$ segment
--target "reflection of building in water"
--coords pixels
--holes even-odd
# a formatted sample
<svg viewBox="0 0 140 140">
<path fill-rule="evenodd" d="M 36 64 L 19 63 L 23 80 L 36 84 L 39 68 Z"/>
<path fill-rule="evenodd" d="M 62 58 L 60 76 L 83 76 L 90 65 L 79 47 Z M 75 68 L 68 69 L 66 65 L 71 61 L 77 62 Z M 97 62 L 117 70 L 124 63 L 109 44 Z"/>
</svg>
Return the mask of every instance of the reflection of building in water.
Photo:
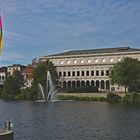
<svg viewBox="0 0 140 140">
<path fill-rule="evenodd" d="M 109 71 L 113 64 L 117 62 L 122 60 L 125 57 L 129 57 L 136 58 L 140 61 L 140 49 L 135 49 L 127 47 L 121 47 L 119 48 L 108 48 L 100 49 L 82 50 L 70 51 L 52 55 L 39 57 L 41 61 L 44 61 L 50 59 L 54 64 L 57 68 L 58 75 L 60 76 L 60 82 L 62 86 L 66 89 L 76 87 L 80 87 L 86 85 L 93 85 L 97 86 L 100 90 L 105 91 L 111 90 L 120 91 L 124 91 L 124 87 L 123 87 L 116 85 L 111 85 L 109 77 Z"/>
</svg>

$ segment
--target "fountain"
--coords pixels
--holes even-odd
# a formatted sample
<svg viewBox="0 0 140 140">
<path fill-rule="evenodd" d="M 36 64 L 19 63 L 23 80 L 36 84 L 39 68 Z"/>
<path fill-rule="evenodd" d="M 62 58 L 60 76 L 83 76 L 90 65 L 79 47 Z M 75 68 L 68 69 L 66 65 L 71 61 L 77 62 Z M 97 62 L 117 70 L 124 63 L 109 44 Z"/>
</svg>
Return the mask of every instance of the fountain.
<svg viewBox="0 0 140 140">
<path fill-rule="evenodd" d="M 38 86 L 40 90 L 42 95 L 43 101 L 47 101 L 46 100 L 43 88 L 41 84 L 39 82 Z"/>
<path fill-rule="evenodd" d="M 49 71 L 47 71 L 47 75 L 46 88 L 46 93 L 45 93 L 41 84 L 39 83 L 38 85 L 40 89 L 42 95 L 43 101 L 47 101 L 51 100 L 51 101 L 56 99 L 57 94 L 58 90 L 56 86 L 54 84 L 52 80 L 51 75 Z"/>
</svg>

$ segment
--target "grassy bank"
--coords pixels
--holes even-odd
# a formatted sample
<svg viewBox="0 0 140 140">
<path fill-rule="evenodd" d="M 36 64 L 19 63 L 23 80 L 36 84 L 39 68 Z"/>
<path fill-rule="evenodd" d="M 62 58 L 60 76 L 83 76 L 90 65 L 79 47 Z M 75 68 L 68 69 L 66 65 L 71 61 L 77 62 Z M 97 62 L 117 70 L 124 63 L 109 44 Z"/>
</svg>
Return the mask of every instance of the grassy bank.
<svg viewBox="0 0 140 140">
<path fill-rule="evenodd" d="M 120 94 L 109 93 L 95 94 L 90 94 L 86 95 L 86 93 L 84 94 L 76 94 L 78 93 L 69 94 L 65 93 L 67 94 L 59 94 L 58 99 L 61 100 L 79 100 L 84 101 L 82 100 L 87 101 L 100 101 L 113 102 L 111 103 L 115 102 L 119 102 L 134 103 L 140 103 L 140 93 L 126 93 L 125 95 L 123 94 L 124 95 Z"/>
<path fill-rule="evenodd" d="M 59 95 L 58 98 L 60 100 L 79 100 L 92 101 L 106 101 L 106 97 L 101 97 L 87 96 L 80 96 L 66 95 Z"/>
</svg>

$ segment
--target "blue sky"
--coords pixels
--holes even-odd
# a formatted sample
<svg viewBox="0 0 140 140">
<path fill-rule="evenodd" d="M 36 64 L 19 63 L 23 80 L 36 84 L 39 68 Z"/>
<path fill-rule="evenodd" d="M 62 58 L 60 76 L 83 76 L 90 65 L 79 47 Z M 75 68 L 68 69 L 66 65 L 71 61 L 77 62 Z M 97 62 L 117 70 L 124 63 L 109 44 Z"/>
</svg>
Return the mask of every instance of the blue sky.
<svg viewBox="0 0 140 140">
<path fill-rule="evenodd" d="M 0 8 L 2 9 L 3 29 L 3 51 L 0 57 L 0 66 L 15 64 L 30 64 L 32 59 L 41 56 L 48 55 L 70 50 L 98 48 L 115 47 L 129 46 L 135 48 L 140 48 L 140 0 L 0 0 Z"/>
</svg>

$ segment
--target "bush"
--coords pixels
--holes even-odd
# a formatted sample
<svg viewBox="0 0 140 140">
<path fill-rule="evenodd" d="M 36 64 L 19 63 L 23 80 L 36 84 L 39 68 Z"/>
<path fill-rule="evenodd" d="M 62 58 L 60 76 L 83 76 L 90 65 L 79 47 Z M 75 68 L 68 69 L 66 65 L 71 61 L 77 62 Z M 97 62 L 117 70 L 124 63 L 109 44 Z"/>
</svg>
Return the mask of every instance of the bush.
<svg viewBox="0 0 140 140">
<path fill-rule="evenodd" d="M 106 102 L 119 102 L 121 98 L 118 94 L 110 93 L 108 93 L 107 96 L 106 100 L 108 101 Z"/>
<path fill-rule="evenodd" d="M 130 93 L 132 94 L 126 94 L 123 99 L 124 102 L 135 103 L 136 103 L 140 102 L 140 94 L 134 93 Z"/>
<path fill-rule="evenodd" d="M 68 89 L 65 91 L 68 93 L 93 93 L 98 92 L 98 88 L 95 86 L 86 86 L 82 87 L 77 88 L 79 87 L 76 88 Z"/>
<path fill-rule="evenodd" d="M 33 100 L 34 98 L 34 94 L 32 89 L 28 87 L 29 88 L 23 89 L 22 88 L 21 93 L 18 97 L 17 95 L 17 98 L 20 99 Z"/>
</svg>

